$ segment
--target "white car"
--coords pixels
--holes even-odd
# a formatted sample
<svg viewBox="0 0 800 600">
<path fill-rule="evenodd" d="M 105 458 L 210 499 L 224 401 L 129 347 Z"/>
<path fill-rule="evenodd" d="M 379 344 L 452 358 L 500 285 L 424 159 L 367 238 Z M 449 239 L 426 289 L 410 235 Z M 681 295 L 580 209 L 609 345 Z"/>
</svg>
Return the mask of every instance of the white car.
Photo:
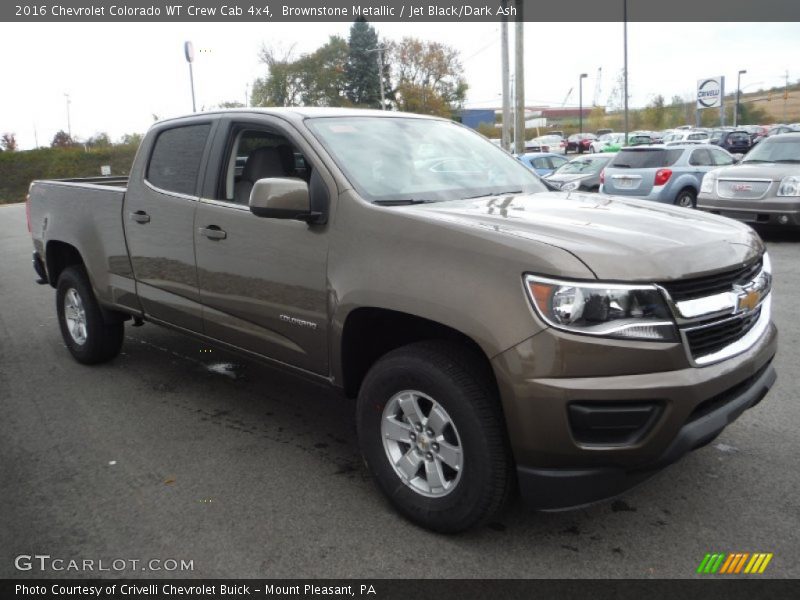
<svg viewBox="0 0 800 600">
<path fill-rule="evenodd" d="M 624 146 L 625 137 L 624 133 L 607 133 L 592 141 L 590 145 L 590 151 L 593 153 L 598 153 L 602 152 L 610 145 Z"/>
<path fill-rule="evenodd" d="M 710 133 L 705 131 L 691 130 L 677 130 L 668 134 L 663 137 L 662 143 L 668 145 L 671 143 L 695 142 L 700 143 L 709 143 L 710 137 Z"/>
</svg>

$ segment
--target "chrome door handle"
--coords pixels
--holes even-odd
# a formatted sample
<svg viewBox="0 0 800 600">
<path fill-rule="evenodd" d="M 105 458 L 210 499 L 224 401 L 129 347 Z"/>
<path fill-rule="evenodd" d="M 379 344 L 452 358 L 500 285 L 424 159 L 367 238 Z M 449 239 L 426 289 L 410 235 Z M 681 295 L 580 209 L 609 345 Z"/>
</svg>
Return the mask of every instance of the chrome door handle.
<svg viewBox="0 0 800 600">
<path fill-rule="evenodd" d="M 150 222 L 150 216 L 144 211 L 141 210 L 139 211 L 129 213 L 130 218 L 135 222 L 141 224 L 145 224 Z"/>
<path fill-rule="evenodd" d="M 225 231 L 214 225 L 212 225 L 204 228 L 202 227 L 198 229 L 199 233 L 204 236 L 211 240 L 221 240 L 226 239 L 227 235 Z"/>
</svg>

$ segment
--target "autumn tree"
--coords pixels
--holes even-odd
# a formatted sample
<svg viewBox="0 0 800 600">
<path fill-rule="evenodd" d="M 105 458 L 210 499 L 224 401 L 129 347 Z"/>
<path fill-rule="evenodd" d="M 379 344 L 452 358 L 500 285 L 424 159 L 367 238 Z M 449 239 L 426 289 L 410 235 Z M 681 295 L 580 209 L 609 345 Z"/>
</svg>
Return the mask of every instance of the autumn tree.
<svg viewBox="0 0 800 600">
<path fill-rule="evenodd" d="M 388 50 L 391 57 L 390 64 L 394 65 L 393 74 L 394 86 L 393 90 L 398 108 L 404 111 L 445 116 L 450 116 L 452 111 L 462 106 L 468 87 L 464 78 L 458 51 L 453 48 L 438 42 L 429 42 L 406 36 L 401 42 L 391 45 Z"/>
<path fill-rule="evenodd" d="M 16 151 L 18 147 L 17 141 L 14 133 L 6 132 L 0 138 L 0 148 L 5 151 L 12 152 Z"/>
<path fill-rule="evenodd" d="M 110 138 L 108 134 L 104 132 L 99 132 L 92 136 L 86 140 L 86 146 L 94 148 L 105 148 L 111 146 L 111 142 Z"/>
<path fill-rule="evenodd" d="M 123 145 L 134 145 L 138 146 L 141 142 L 143 136 L 139 133 L 129 133 L 121 136 L 119 143 Z"/>
<path fill-rule="evenodd" d="M 55 135 L 51 143 L 51 147 L 56 148 L 63 148 L 70 147 L 75 145 L 73 138 L 66 132 L 60 129 Z"/>
</svg>

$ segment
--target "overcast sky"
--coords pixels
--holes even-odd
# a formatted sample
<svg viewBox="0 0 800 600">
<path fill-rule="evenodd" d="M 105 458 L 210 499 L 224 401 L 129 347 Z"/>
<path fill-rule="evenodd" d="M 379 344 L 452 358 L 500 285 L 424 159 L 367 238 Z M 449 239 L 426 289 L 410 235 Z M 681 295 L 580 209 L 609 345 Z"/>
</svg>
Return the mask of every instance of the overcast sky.
<svg viewBox="0 0 800 600">
<path fill-rule="evenodd" d="M 72 134 L 81 139 L 104 130 L 115 140 L 126 132 L 144 132 L 154 119 L 192 112 L 188 71 L 183 55 L 183 41 L 191 39 L 196 49 L 195 82 L 198 107 L 212 108 L 222 101 L 244 101 L 248 84 L 266 72 L 256 56 L 262 44 L 294 48 L 299 53 L 312 51 L 333 34 L 347 37 L 349 23 L 215 23 L 211 24 L 139 23 L 68 24 L 4 23 L 0 25 L 0 132 L 14 131 L 22 149 L 33 148 L 35 130 L 39 145 L 48 145 L 57 130 L 67 128 L 65 92 L 70 94 Z M 631 106 L 643 106 L 656 94 L 692 96 L 697 78 L 726 75 L 728 92 L 735 89 L 737 70 L 748 69 L 741 83 L 745 91 L 782 84 L 787 68 L 791 83 L 800 77 L 796 62 L 800 52 L 800 23 L 760 24 L 671 24 L 633 23 L 629 25 L 629 59 Z M 600 103 L 605 104 L 623 64 L 621 23 L 527 23 L 525 27 L 525 84 L 527 105 L 561 105 L 570 88 L 574 88 L 567 105 L 578 105 L 577 80 L 582 71 L 590 75 L 584 82 L 584 103 L 589 105 L 594 97 L 598 68 L 602 68 Z M 446 43 L 460 50 L 469 87 L 467 107 L 496 106 L 500 104 L 500 24 L 374 23 L 381 37 L 397 39 L 410 35 Z"/>
</svg>

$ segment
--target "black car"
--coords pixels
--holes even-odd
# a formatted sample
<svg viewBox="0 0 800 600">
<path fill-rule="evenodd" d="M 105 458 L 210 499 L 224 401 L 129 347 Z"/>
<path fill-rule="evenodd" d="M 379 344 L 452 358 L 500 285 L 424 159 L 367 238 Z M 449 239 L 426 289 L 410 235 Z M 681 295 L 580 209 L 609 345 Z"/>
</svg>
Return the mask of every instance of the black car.
<svg viewBox="0 0 800 600">
<path fill-rule="evenodd" d="M 721 132 L 718 139 L 712 138 L 711 142 L 734 154 L 744 154 L 748 152 L 752 146 L 752 142 L 750 134 L 746 131 L 742 130 L 734 130 L 732 131 Z"/>
</svg>

